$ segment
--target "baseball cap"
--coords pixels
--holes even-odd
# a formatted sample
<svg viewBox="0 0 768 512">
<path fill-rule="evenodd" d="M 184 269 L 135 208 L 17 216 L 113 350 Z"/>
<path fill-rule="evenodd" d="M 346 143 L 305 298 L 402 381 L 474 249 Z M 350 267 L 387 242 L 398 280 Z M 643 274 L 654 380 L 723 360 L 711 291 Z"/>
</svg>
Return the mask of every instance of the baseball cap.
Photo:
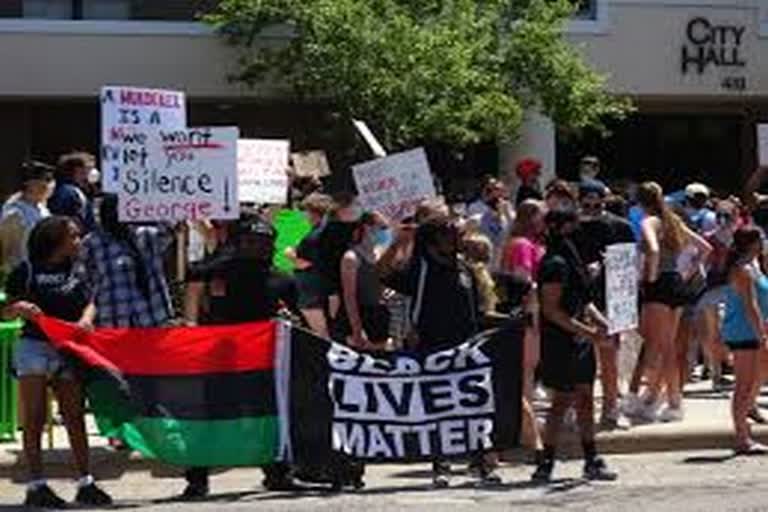
<svg viewBox="0 0 768 512">
<path fill-rule="evenodd" d="M 249 235 L 265 236 L 272 239 L 276 239 L 277 233 L 274 227 L 263 218 L 249 215 L 243 215 L 237 222 L 235 228 L 235 235 L 238 237 Z"/>
<path fill-rule="evenodd" d="M 710 189 L 706 185 L 699 183 L 692 183 L 685 187 L 685 193 L 686 197 L 690 198 L 701 195 L 708 197 L 710 196 Z"/>
</svg>

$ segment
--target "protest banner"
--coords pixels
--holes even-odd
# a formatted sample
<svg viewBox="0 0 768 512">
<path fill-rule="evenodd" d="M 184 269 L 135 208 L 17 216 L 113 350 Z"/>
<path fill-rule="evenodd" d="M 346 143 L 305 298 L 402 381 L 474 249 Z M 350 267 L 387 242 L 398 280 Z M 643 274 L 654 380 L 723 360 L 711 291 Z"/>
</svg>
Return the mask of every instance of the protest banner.
<svg viewBox="0 0 768 512">
<path fill-rule="evenodd" d="M 758 160 L 760 166 L 768 166 L 768 124 L 758 124 L 757 129 Z"/>
<path fill-rule="evenodd" d="M 146 137 L 146 165 L 141 168 L 128 168 L 118 188 L 119 206 L 119 219 L 124 222 L 176 221 L 211 219 L 237 219 L 239 215 L 237 165 L 237 143 L 239 131 L 236 127 L 203 127 L 168 131 L 162 130 Z"/>
<path fill-rule="evenodd" d="M 637 328 L 639 323 L 638 300 L 638 285 L 637 246 L 631 243 L 609 245 L 606 249 L 604 265 L 606 276 L 606 312 L 610 325 L 609 334 L 615 334 Z"/>
<path fill-rule="evenodd" d="M 394 154 L 387 157 L 367 162 L 353 166 L 353 173 L 361 204 L 365 209 L 379 212 L 393 220 L 398 221 L 413 214 L 420 201 L 437 197 L 426 154 L 422 147 L 405 152 Z"/>
<path fill-rule="evenodd" d="M 273 225 L 277 233 L 277 238 L 275 244 L 275 252 L 274 263 L 275 267 L 284 272 L 291 273 L 294 271 L 294 263 L 285 256 L 285 250 L 290 247 L 296 247 L 312 229 L 311 223 L 304 212 L 297 210 L 284 209 L 277 212 L 273 218 Z"/>
<path fill-rule="evenodd" d="M 506 326 L 477 336 L 452 348 L 419 355 L 389 354 L 372 356 L 320 338 L 288 323 L 273 321 L 228 326 L 104 329 L 86 332 L 75 325 L 51 318 L 40 317 L 36 320 L 56 348 L 78 359 L 101 434 L 121 439 L 143 455 L 180 466 L 242 466 L 271 464 L 279 460 L 324 465 L 342 453 L 367 461 L 426 461 L 438 458 L 462 457 L 484 450 L 503 450 L 517 446 L 521 426 L 522 320 L 511 320 Z M 142 351 L 135 350 L 135 339 L 142 339 Z"/>
<path fill-rule="evenodd" d="M 186 129 L 187 125 L 185 97 L 183 92 L 176 91 L 119 86 L 107 86 L 102 88 L 100 93 L 101 107 L 101 145 L 102 188 L 106 192 L 117 193 L 122 180 L 128 170 L 145 170 L 149 162 L 148 147 L 148 139 L 160 130 L 170 131 Z"/>
<path fill-rule="evenodd" d="M 426 354 L 364 354 L 342 345 L 317 339 L 305 331 L 293 330 L 291 336 L 291 442 L 293 459 L 300 464 L 333 460 L 335 456 L 344 455 L 368 462 L 419 461 L 465 456 L 483 450 L 504 450 L 516 446 L 520 430 L 521 392 L 522 322 L 511 321 L 505 327 L 483 333 L 454 347 Z"/>
<path fill-rule="evenodd" d="M 237 145 L 237 160 L 240 201 L 258 204 L 274 204 L 281 205 L 287 203 L 289 183 L 288 174 L 290 151 L 290 142 L 286 140 L 258 139 L 240 139 Z"/>
</svg>

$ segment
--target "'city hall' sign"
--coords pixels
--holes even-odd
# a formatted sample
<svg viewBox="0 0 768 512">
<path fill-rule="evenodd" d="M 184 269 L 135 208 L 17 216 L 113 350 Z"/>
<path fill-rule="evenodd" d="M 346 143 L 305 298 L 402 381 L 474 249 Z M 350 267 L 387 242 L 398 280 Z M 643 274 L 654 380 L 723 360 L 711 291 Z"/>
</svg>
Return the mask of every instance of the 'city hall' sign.
<svg viewBox="0 0 768 512">
<path fill-rule="evenodd" d="M 686 41 L 682 48 L 682 74 L 696 73 L 701 76 L 710 69 L 725 68 L 737 69 L 746 67 L 746 61 L 743 54 L 743 48 L 746 30 L 745 26 L 715 23 L 704 17 L 697 17 L 690 20 L 686 27 Z M 746 87 L 746 79 L 742 75 L 724 78 L 722 86 L 729 89 L 742 89 Z"/>
</svg>

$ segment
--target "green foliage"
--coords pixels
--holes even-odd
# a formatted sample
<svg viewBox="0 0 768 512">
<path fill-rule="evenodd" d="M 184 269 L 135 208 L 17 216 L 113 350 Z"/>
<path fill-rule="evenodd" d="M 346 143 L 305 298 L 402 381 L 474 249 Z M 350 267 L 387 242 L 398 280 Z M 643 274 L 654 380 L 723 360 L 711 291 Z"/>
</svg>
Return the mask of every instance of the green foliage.
<svg viewBox="0 0 768 512">
<path fill-rule="evenodd" d="M 239 72 L 235 78 L 252 86 L 267 81 L 290 84 L 299 98 L 328 101 L 348 117 L 366 120 L 391 150 L 429 141 L 463 146 L 484 141 L 514 139 L 525 107 L 534 106 L 553 116 L 558 123 L 577 128 L 597 125 L 607 115 L 621 115 L 627 104 L 604 93 L 603 79 L 588 68 L 562 37 L 562 25 L 572 9 L 567 0 L 222 0 L 215 12 L 205 18 L 240 49 Z M 267 37 L 281 31 L 285 37 Z"/>
</svg>

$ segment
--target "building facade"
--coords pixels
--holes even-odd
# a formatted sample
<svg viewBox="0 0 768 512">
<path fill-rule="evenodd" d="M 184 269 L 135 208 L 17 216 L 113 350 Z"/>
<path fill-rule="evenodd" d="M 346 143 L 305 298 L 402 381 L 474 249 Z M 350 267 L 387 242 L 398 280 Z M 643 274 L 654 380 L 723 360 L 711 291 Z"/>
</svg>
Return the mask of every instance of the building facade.
<svg viewBox="0 0 768 512">
<path fill-rule="evenodd" d="M 725 190 L 736 190 L 756 165 L 756 123 L 768 120 L 768 2 L 764 0 L 591 0 L 588 16 L 570 24 L 568 37 L 594 68 L 608 76 L 610 91 L 633 97 L 638 111 L 627 120 L 612 127 L 612 134 L 606 138 L 588 134 L 570 134 L 554 126 L 545 118 L 532 113 L 516 147 L 502 148 L 502 165 L 509 170 L 519 156 L 529 153 L 543 155 L 549 166 L 563 176 L 575 176 L 578 159 L 585 151 L 600 156 L 607 171 L 615 177 L 658 180 L 672 188 L 692 179 L 700 179 Z"/>
<path fill-rule="evenodd" d="M 696 176 L 727 188 L 755 167 L 755 123 L 768 118 L 768 0 L 582 0 L 576 17 L 568 27 L 568 38 L 597 70 L 607 75 L 611 92 L 632 96 L 639 110 L 625 122 L 616 125 L 608 139 L 591 134 L 572 134 L 558 129 L 546 118 L 531 112 L 515 145 L 500 149 L 500 168 L 507 172 L 521 156 L 537 156 L 549 171 L 571 176 L 582 151 L 600 155 L 610 173 L 617 177 L 656 178 L 669 183 Z M 1 0 L 0 5 L 0 115 L 0 190 L 7 192 L 14 185 L 15 167 L 23 157 L 51 158 L 73 148 L 95 150 L 98 146 L 99 122 L 97 91 L 107 84 L 183 89 L 188 94 L 192 124 L 238 124 L 246 136 L 290 137 L 298 147 L 341 148 L 351 135 L 351 127 L 340 127 L 325 108 L 286 102 L 284 91 L 269 85 L 250 90 L 228 79 L 237 63 L 233 52 L 195 15 L 210 8 L 216 0 Z M 281 38 L 276 32 L 265 37 Z"/>
</svg>

